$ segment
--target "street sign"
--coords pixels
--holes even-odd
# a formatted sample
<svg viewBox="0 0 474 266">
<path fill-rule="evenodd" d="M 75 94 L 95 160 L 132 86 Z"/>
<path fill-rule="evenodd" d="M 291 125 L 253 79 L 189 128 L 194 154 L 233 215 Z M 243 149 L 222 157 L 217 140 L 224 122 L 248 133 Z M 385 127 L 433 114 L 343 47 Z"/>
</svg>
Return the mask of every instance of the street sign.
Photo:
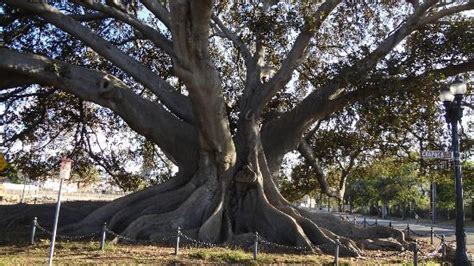
<svg viewBox="0 0 474 266">
<path fill-rule="evenodd" d="M 448 159 L 448 160 L 452 159 L 452 157 L 451 152 L 447 151 L 435 150 L 425 150 L 427 151 L 422 151 L 422 158 L 427 159 Z"/>
<path fill-rule="evenodd" d="M 70 176 L 72 160 L 67 158 L 63 158 L 60 164 L 60 179 L 64 180 L 68 180 Z"/>
<path fill-rule="evenodd" d="M 452 166 L 450 162 L 448 161 L 443 161 L 441 162 L 440 162 L 435 165 L 434 164 L 434 169 L 438 170 L 442 170 L 451 168 Z"/>
<path fill-rule="evenodd" d="M 55 218 L 53 228 L 53 230 L 50 243 L 50 251 L 49 255 L 48 264 L 50 266 L 52 266 L 56 236 L 60 209 L 61 203 L 61 193 L 63 180 L 68 179 L 69 179 L 71 168 L 72 160 L 66 157 L 63 157 L 61 162 L 60 165 L 60 171 L 59 175 L 60 179 L 58 195 L 56 207 Z"/>
</svg>

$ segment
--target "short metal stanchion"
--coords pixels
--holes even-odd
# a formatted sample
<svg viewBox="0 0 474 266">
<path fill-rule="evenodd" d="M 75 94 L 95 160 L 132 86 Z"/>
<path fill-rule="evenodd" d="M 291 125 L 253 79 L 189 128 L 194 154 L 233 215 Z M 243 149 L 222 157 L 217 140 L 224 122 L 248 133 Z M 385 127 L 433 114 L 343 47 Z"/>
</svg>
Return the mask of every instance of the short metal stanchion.
<svg viewBox="0 0 474 266">
<path fill-rule="evenodd" d="M 253 249 L 253 259 L 256 260 L 257 260 L 258 246 L 258 239 L 259 237 L 258 232 L 255 232 L 254 244 Z"/>
<path fill-rule="evenodd" d="M 340 243 L 339 236 L 336 236 L 335 243 L 336 244 L 335 248 L 335 252 L 334 265 L 336 266 L 340 265 L 338 264 L 339 260 L 339 249 Z"/>
<path fill-rule="evenodd" d="M 179 245 L 180 241 L 181 229 L 179 226 L 177 229 L 176 241 L 175 250 L 175 255 L 178 255 L 179 253 Z"/>
<path fill-rule="evenodd" d="M 363 225 L 365 229 L 367 226 L 366 216 L 365 218 L 364 216 Z"/>
<path fill-rule="evenodd" d="M 101 237 L 100 248 L 103 252 L 105 249 L 106 234 L 106 230 L 107 226 L 105 221 L 102 227 L 102 232 Z"/>
<path fill-rule="evenodd" d="M 416 266 L 417 266 L 418 258 L 418 251 L 417 242 L 415 241 L 413 245 L 413 265 Z"/>
<path fill-rule="evenodd" d="M 392 221 L 390 219 L 389 224 L 389 228 L 392 228 Z"/>
<path fill-rule="evenodd" d="M 443 265 L 446 259 L 446 248 L 445 235 L 442 235 L 441 239 L 442 251 L 442 259 Z"/>
<path fill-rule="evenodd" d="M 354 215 L 353 220 L 354 225 L 358 224 L 357 223 L 356 218 Z"/>
<path fill-rule="evenodd" d="M 430 242 L 432 246 L 434 242 L 433 240 L 434 234 L 433 226 L 431 226 L 430 231 Z"/>
<path fill-rule="evenodd" d="M 31 236 L 30 240 L 30 244 L 33 245 L 34 245 L 35 241 L 35 236 L 37 224 L 37 217 L 34 217 L 32 224 Z"/>
<path fill-rule="evenodd" d="M 406 227 L 407 233 L 407 238 L 410 238 L 410 228 L 408 223 L 407 225 L 407 229 Z"/>
<path fill-rule="evenodd" d="M 376 227 L 378 224 L 378 219 L 376 217 L 375 222 Z"/>
</svg>

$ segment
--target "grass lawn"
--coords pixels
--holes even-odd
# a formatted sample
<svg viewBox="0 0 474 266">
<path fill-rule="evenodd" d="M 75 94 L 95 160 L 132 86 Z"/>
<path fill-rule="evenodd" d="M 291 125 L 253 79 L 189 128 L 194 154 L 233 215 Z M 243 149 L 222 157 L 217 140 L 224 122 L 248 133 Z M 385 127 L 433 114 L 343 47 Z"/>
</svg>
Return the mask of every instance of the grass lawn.
<svg viewBox="0 0 474 266">
<path fill-rule="evenodd" d="M 107 244 L 104 251 L 99 251 L 98 242 L 67 242 L 59 241 L 56 246 L 55 255 L 55 262 L 62 264 L 165 264 L 221 264 L 225 263 L 238 264 L 304 264 L 331 265 L 334 257 L 328 255 L 312 254 L 286 254 L 280 253 L 276 254 L 264 253 L 258 254 L 258 259 L 254 261 L 251 253 L 240 249 L 208 248 L 182 247 L 178 256 L 174 256 L 174 248 L 146 245 Z M 25 244 L 8 246 L 0 246 L 0 265 L 34 265 L 47 263 L 49 248 L 49 240 L 40 240 L 36 245 L 30 246 Z M 368 253 L 369 257 L 357 258 L 340 258 L 341 265 L 378 265 L 382 264 L 393 265 L 410 265 L 412 253 L 406 252 L 398 256 L 384 257 L 394 252 L 380 253 Z M 437 265 L 434 261 L 423 265 Z"/>
</svg>

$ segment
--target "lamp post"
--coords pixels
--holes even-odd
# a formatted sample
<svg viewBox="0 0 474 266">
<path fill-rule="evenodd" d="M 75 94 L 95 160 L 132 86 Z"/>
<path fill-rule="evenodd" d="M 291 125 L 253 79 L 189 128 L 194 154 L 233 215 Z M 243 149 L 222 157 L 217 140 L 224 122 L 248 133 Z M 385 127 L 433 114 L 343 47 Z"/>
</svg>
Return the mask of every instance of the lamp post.
<svg viewBox="0 0 474 266">
<path fill-rule="evenodd" d="M 461 171 L 460 164 L 460 157 L 458 133 L 458 122 L 460 122 L 462 117 L 462 108 L 461 106 L 463 97 L 466 92 L 466 84 L 459 79 L 457 79 L 450 85 L 449 89 L 445 89 L 440 92 L 440 99 L 443 103 L 447 114 L 445 115 L 447 123 L 451 125 L 453 159 L 455 179 L 455 187 L 456 195 L 455 199 L 456 217 L 456 242 L 455 265 L 471 265 L 466 252 L 466 240 L 464 228 L 464 219 L 463 192 Z"/>
</svg>

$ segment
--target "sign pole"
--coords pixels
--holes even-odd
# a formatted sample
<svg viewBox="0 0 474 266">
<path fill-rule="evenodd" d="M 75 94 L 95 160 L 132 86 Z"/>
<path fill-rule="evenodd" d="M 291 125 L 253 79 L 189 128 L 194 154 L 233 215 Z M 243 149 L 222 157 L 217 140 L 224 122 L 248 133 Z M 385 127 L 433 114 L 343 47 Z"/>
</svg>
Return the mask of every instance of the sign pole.
<svg viewBox="0 0 474 266">
<path fill-rule="evenodd" d="M 55 217 L 52 235 L 51 240 L 49 258 L 49 265 L 51 266 L 52 264 L 54 251 L 56 235 L 57 231 L 57 227 L 59 216 L 60 207 L 61 203 L 61 195 L 62 183 L 63 181 L 61 177 L 59 188 L 57 202 L 56 206 Z"/>
<path fill-rule="evenodd" d="M 68 179 L 70 174 L 71 168 L 71 160 L 67 158 L 63 158 L 61 162 L 60 173 L 60 181 L 57 201 L 53 229 L 51 239 L 49 256 L 48 265 L 52 266 L 54 251 L 56 236 L 59 216 L 61 201 L 61 195 L 63 179 Z"/>
</svg>

